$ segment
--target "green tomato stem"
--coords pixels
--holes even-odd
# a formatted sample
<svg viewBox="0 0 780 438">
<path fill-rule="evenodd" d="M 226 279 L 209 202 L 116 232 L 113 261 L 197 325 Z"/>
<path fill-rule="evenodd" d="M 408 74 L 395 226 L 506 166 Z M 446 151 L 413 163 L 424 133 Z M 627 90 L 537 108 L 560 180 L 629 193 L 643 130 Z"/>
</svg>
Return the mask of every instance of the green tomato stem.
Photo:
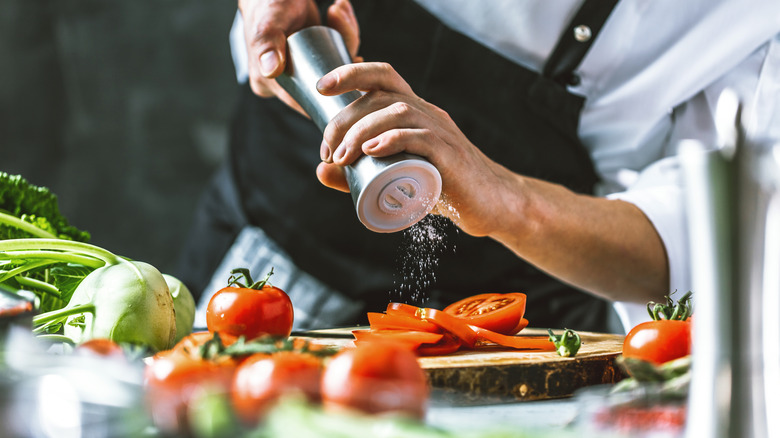
<svg viewBox="0 0 780 438">
<path fill-rule="evenodd" d="M 670 296 L 666 296 L 666 303 L 656 303 L 651 301 L 647 305 L 647 310 L 650 316 L 654 320 L 673 320 L 686 321 L 692 314 L 692 307 L 691 303 L 692 297 L 692 292 L 689 291 L 685 294 L 676 302 L 672 300 Z"/>
<path fill-rule="evenodd" d="M 555 335 L 551 329 L 548 329 L 549 336 L 549 340 L 553 342 L 559 355 L 565 357 L 571 357 L 576 355 L 581 346 L 581 338 L 578 333 L 570 329 L 565 329 L 563 335 Z"/>
</svg>

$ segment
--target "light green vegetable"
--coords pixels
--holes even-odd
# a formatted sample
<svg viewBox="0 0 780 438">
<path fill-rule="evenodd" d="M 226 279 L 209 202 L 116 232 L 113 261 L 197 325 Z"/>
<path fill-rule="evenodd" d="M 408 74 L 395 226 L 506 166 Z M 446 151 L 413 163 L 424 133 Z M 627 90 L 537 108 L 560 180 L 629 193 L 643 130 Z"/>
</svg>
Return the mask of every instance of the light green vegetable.
<svg viewBox="0 0 780 438">
<path fill-rule="evenodd" d="M 173 299 L 175 311 L 176 329 L 176 342 L 177 342 L 192 332 L 195 316 L 195 311 L 196 305 L 193 297 L 189 289 L 179 280 L 173 276 L 168 274 L 163 274 Z"/>
<path fill-rule="evenodd" d="M 140 344 L 156 350 L 166 349 L 173 345 L 176 334 L 176 324 L 173 298 L 163 275 L 155 267 L 143 262 L 125 260 L 102 248 L 87 243 L 58 239 L 14 239 L 0 241 L 0 263 L 9 268 L 0 274 L 0 282 L 13 278 L 18 282 L 40 289 L 47 289 L 50 294 L 61 294 L 56 285 L 24 276 L 27 271 L 40 268 L 50 264 L 80 265 L 83 280 L 79 282 L 66 306 L 34 317 L 35 332 L 45 335 L 53 333 L 57 339 L 74 343 L 79 343 L 92 338 L 105 337 L 120 343 Z"/>
<path fill-rule="evenodd" d="M 157 269 L 145 263 L 125 260 L 102 248 L 86 243 L 90 238 L 89 234 L 70 225 L 59 210 L 57 198 L 48 188 L 32 185 L 20 176 L 0 172 L 0 275 L 0 284 L 5 283 L 13 289 L 24 289 L 36 295 L 36 310 L 43 313 L 35 318 L 36 334 L 75 343 L 95 337 L 107 337 L 118 342 L 135 343 L 158 350 L 169 347 L 176 338 L 177 322 L 182 328 L 178 333 L 183 336 L 191 332 L 194 315 L 194 302 L 191 294 L 179 281 L 171 277 L 170 282 L 176 286 L 169 291 L 168 280 Z M 174 308 L 180 308 L 177 320 Z"/>
</svg>

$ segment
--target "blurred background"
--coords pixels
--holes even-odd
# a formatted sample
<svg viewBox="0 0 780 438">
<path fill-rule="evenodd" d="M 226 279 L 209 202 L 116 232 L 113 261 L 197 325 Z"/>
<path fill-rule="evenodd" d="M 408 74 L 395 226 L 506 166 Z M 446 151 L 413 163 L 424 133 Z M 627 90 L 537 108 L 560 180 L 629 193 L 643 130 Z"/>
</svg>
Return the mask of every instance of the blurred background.
<svg viewBox="0 0 780 438">
<path fill-rule="evenodd" d="M 92 242 L 121 255 L 149 262 L 164 272 L 171 270 L 190 223 L 199 196 L 226 152 L 228 127 L 237 91 L 227 36 L 236 10 L 236 1 L 191 0 L 0 0 L 0 171 L 22 175 L 32 184 L 49 187 L 59 198 L 60 209 L 73 225 L 92 233 Z"/>
</svg>

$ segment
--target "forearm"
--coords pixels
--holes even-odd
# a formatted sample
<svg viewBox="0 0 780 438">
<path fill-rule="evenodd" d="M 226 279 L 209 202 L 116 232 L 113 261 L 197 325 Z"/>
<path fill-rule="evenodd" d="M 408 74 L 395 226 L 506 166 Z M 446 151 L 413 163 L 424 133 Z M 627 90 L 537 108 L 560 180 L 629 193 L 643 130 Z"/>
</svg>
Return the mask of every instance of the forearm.
<svg viewBox="0 0 780 438">
<path fill-rule="evenodd" d="M 576 194 L 561 186 L 530 178 L 513 175 L 513 194 L 506 192 L 501 208 L 507 208 L 506 214 L 496 215 L 505 219 L 489 235 L 512 250 L 520 257 L 561 280 L 598 295 L 612 300 L 646 302 L 650 300 L 660 301 L 668 292 L 669 274 L 667 259 L 663 243 L 647 217 L 635 206 L 627 202 Z M 502 190 L 509 190 L 505 184 Z"/>
</svg>

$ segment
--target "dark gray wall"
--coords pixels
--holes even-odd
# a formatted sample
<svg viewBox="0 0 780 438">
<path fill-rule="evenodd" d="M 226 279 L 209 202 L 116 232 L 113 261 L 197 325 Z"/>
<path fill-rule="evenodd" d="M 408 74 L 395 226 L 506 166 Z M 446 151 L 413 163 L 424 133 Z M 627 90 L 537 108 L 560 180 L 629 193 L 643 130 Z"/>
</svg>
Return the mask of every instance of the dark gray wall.
<svg viewBox="0 0 780 438">
<path fill-rule="evenodd" d="M 116 253 L 151 263 L 164 271 L 170 270 L 188 227 L 198 197 L 216 166 L 224 159 L 227 142 L 227 128 L 237 92 L 227 39 L 236 6 L 235 1 L 207 0 L 0 0 L 0 170 L 22 175 L 32 183 L 49 187 L 59 196 L 60 208 L 72 224 L 92 233 L 92 242 Z"/>
</svg>

